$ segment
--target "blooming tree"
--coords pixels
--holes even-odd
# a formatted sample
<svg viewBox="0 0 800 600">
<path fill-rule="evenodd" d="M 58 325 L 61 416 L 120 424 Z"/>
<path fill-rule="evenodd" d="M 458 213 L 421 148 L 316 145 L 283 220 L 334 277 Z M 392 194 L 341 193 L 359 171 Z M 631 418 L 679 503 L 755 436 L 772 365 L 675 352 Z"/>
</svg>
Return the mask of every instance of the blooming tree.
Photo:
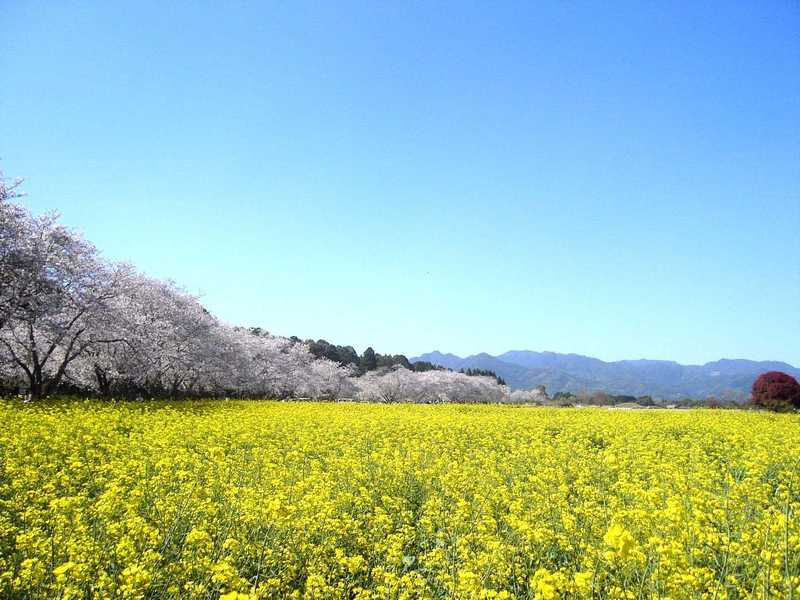
<svg viewBox="0 0 800 600">
<path fill-rule="evenodd" d="M 20 369 L 28 382 L 32 399 L 48 394 L 60 384 L 70 364 L 97 343 L 114 341 L 107 337 L 107 332 L 91 326 L 107 316 L 109 302 L 118 295 L 130 269 L 123 265 L 114 265 L 101 260 L 95 247 L 77 234 L 58 224 L 56 215 L 47 215 L 38 218 L 17 211 L 4 211 L 14 229 L 5 231 L 3 239 L 3 279 L 10 281 L 10 290 L 4 294 L 0 344 L 8 361 Z"/>
<path fill-rule="evenodd" d="M 549 399 L 543 385 L 530 390 L 515 390 L 509 394 L 505 401 L 514 404 L 528 404 L 549 402 Z"/>
<path fill-rule="evenodd" d="M 437 370 L 422 372 L 416 372 L 398 366 L 390 369 L 371 371 L 355 380 L 357 390 L 357 398 L 367 401 L 386 402 L 412 402 L 431 403 L 454 402 L 479 403 L 504 401 L 508 394 L 508 387 L 499 385 L 493 377 L 483 376 L 469 376 L 465 374 L 446 370 Z"/>
<path fill-rule="evenodd" d="M 32 252 L 31 244 L 32 236 L 31 219 L 23 207 L 10 201 L 22 195 L 16 190 L 22 184 L 20 180 L 8 181 L 0 170 L 0 331 L 5 326 L 21 307 L 36 302 L 39 282 L 33 275 L 35 258 Z"/>
</svg>

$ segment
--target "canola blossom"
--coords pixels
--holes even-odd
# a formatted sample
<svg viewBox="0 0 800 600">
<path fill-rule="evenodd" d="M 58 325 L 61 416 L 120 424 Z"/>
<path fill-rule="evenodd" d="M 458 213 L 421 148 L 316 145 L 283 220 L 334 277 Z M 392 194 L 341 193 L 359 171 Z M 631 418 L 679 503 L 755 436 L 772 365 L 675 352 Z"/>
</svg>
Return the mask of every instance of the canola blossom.
<svg viewBox="0 0 800 600">
<path fill-rule="evenodd" d="M 529 408 L 478 405 L 389 405 L 220 401 L 113 405 L 90 401 L 45 403 L 30 406 L 0 401 L 0 598 L 168 598 L 242 600 L 261 598 L 347 599 L 456 598 L 460 599 L 649 598 L 800 598 L 800 416 L 737 411 L 635 411 Z"/>
</svg>

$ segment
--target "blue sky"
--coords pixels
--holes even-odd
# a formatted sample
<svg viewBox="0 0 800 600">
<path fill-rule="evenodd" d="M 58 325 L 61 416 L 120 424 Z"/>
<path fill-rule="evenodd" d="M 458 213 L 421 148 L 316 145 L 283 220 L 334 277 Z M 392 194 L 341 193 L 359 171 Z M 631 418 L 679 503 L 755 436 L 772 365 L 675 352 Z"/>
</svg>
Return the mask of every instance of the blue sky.
<svg viewBox="0 0 800 600">
<path fill-rule="evenodd" d="M 463 354 L 527 349 L 582 353 L 608 360 L 645 357 L 695 363 L 727 357 L 800 361 L 800 4 L 794 2 L 636 3 L 361 3 L 31 2 L 5 0 L 2 7 L 0 126 L 0 164 L 8 175 L 26 177 L 27 205 L 35 211 L 59 209 L 65 222 L 83 231 L 109 258 L 129 260 L 151 275 L 173 278 L 198 293 L 213 312 L 228 322 L 262 326 L 278 334 L 316 338 L 410 356 L 435 349 Z"/>
</svg>

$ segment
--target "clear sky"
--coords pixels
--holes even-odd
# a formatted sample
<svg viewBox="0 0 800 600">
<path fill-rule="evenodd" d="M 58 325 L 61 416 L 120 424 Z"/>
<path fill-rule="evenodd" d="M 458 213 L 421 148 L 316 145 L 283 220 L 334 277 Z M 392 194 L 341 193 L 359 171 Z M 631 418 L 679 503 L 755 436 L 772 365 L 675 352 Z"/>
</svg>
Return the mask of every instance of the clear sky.
<svg viewBox="0 0 800 600">
<path fill-rule="evenodd" d="M 9 176 L 25 176 L 28 206 L 37 212 L 55 208 L 113 259 L 128 259 L 151 275 L 172 278 L 204 296 L 205 305 L 227 322 L 261 326 L 277 334 L 316 338 L 410 356 L 435 349 L 462 354 L 524 349 L 582 353 L 608 360 L 646 357 L 696 363 L 726 357 L 784 360 L 800 366 L 800 4 L 794 1 L 474 3 L 338 2 L 32 2 L 0 1 L 4 34 L 0 40 L 0 164 Z"/>
</svg>

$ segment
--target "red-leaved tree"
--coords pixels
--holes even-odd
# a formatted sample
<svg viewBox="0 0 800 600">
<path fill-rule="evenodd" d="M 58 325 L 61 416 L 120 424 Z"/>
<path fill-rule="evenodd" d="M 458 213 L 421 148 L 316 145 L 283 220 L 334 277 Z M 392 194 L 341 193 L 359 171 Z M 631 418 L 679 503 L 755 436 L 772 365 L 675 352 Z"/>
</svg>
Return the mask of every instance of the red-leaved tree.
<svg viewBox="0 0 800 600">
<path fill-rule="evenodd" d="M 783 372 L 773 371 L 760 375 L 753 384 L 751 402 L 756 405 L 775 410 L 794 408 L 800 408 L 800 385 L 795 378 Z"/>
</svg>

